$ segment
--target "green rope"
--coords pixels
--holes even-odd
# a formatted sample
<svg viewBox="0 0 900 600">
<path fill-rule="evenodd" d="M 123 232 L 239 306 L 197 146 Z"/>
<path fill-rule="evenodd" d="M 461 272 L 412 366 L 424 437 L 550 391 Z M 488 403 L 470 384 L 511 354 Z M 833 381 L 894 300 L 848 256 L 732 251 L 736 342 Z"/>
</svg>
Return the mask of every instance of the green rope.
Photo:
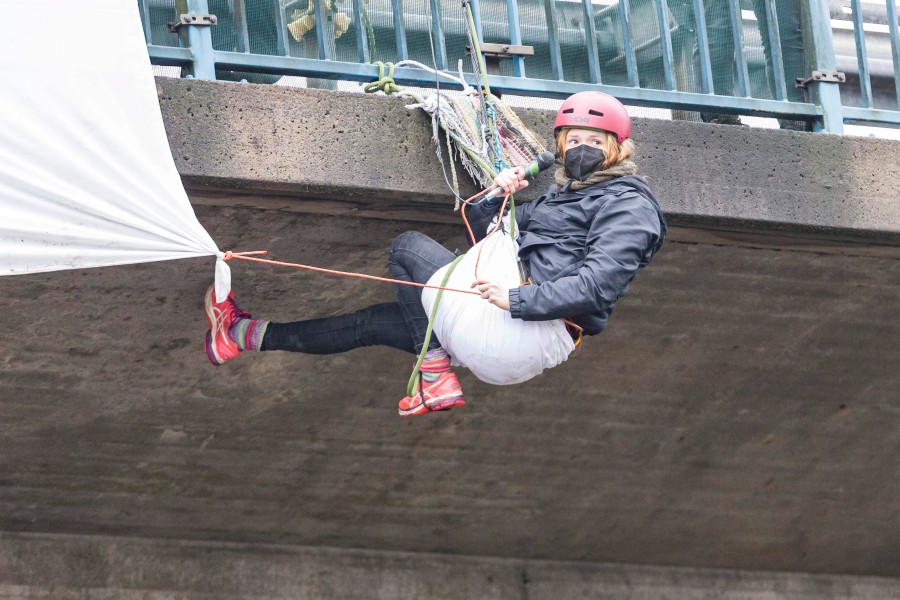
<svg viewBox="0 0 900 600">
<path fill-rule="evenodd" d="M 468 27 L 469 25 L 470 38 L 472 42 L 474 55 L 477 59 L 483 80 L 484 94 L 486 98 L 492 96 L 487 80 L 487 75 L 486 68 L 477 35 L 471 3 L 466 3 Z"/>
<path fill-rule="evenodd" d="M 515 205 L 514 196 L 511 195 L 509 199 L 510 206 L 509 208 L 510 218 L 510 222 L 511 226 L 510 229 L 510 233 L 511 239 L 515 242 L 516 227 L 515 212 Z"/>
<path fill-rule="evenodd" d="M 489 141 L 489 147 L 495 155 L 495 167 L 499 170 L 501 166 L 506 164 L 503 158 L 499 143 L 499 133 L 492 103 L 495 99 L 489 87 L 487 70 L 483 54 L 481 50 L 475 25 L 473 10 L 470 2 L 465 2 L 467 21 L 473 54 L 477 61 L 481 77 L 481 90 L 482 102 L 488 129 L 492 144 Z"/>
<path fill-rule="evenodd" d="M 395 65 L 391 62 L 386 63 L 378 61 L 372 64 L 377 66 L 379 70 L 379 79 L 364 86 L 365 93 L 374 93 L 379 91 L 383 91 L 387 95 L 403 91 L 393 80 Z M 386 66 L 388 70 L 388 74 L 384 74 Z"/>
<path fill-rule="evenodd" d="M 411 397 L 416 393 L 416 384 L 420 374 L 420 369 L 426 355 L 433 331 L 433 326 L 444 290 L 442 289 L 437 292 L 431 312 L 422 348 L 408 382 L 407 391 L 407 395 Z M 448 269 L 443 278 L 440 285 L 441 288 L 446 287 L 451 276 L 457 265 L 465 256 L 465 254 L 459 256 L 450 263 Z M 515 204 L 514 197 L 510 196 L 509 203 L 510 221 L 511 225 L 510 232 L 511 239 L 515 241 L 516 224 L 515 217 Z"/>
<path fill-rule="evenodd" d="M 369 54 L 370 57 L 376 57 L 377 55 L 376 40 L 373 27 L 367 11 L 364 5 L 362 5 L 362 13 L 366 35 Z"/>
<path fill-rule="evenodd" d="M 422 349 L 409 380 L 407 390 L 407 395 L 413 397 L 416 392 L 416 385 L 420 372 L 420 368 L 423 362 L 428 349 L 433 330 L 433 326 L 437 313 L 438 307 L 442 297 L 444 290 L 438 290 L 431 312 Z M 441 283 L 442 288 L 446 286 L 452 273 L 459 262 L 466 256 L 464 254 L 457 257 L 450 265 Z"/>
</svg>

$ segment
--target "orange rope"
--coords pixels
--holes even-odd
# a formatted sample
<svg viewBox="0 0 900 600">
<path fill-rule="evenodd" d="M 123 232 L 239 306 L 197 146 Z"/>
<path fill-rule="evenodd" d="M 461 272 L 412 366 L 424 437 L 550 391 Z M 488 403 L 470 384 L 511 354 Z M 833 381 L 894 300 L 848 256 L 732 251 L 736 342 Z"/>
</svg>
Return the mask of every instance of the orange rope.
<svg viewBox="0 0 900 600">
<path fill-rule="evenodd" d="M 328 269 L 295 263 L 276 261 L 268 259 L 254 258 L 255 255 L 267 255 L 269 251 L 253 251 L 241 252 L 225 251 L 223 259 L 228 261 L 234 258 L 261 263 L 309 270 L 317 272 L 365 279 L 382 282 L 413 286 L 430 289 L 451 291 L 481 296 L 480 292 L 417 283 L 356 273 Z M 461 215 L 473 245 L 477 243 L 465 213 L 466 206 L 470 205 L 473 199 L 493 188 L 486 188 L 462 202 Z M 574 340 L 576 351 L 580 350 L 583 336 L 583 329 L 569 319 L 563 319 L 567 326 L 575 330 L 576 336 Z M 503 216 L 510 194 L 506 194 L 501 205 L 497 224 L 484 239 L 494 234 L 500 228 Z M 477 278 L 478 265 L 480 261 L 481 254 L 479 251 L 475 265 L 475 277 Z M 524 281 L 523 285 L 530 283 Z"/>
<path fill-rule="evenodd" d="M 473 246 L 477 243 L 465 213 L 466 206 L 470 204 L 473 199 L 483 194 L 494 187 L 489 187 L 462 201 L 461 216 L 464 222 Z M 499 214 L 501 218 L 507 202 L 511 194 L 506 194 L 503 201 Z M 498 218 L 498 224 L 491 233 L 491 234 L 499 228 L 500 221 Z"/>
<path fill-rule="evenodd" d="M 567 327 L 575 331 L 573 341 L 576 348 L 576 352 L 580 350 L 583 337 L 583 328 L 578 325 L 569 318 L 564 318 L 563 320 Z M 475 237 L 465 215 L 465 207 L 470 204 L 473 199 L 492 188 L 488 188 L 463 201 L 461 212 L 462 217 L 474 246 L 475 242 Z M 498 215 L 498 223 L 484 239 L 486 239 L 495 233 L 500 227 L 507 202 L 511 195 L 506 193 Z M 475 265 L 475 275 L 477 279 L 478 265 L 482 254 L 479 252 Z M 521 282 L 522 286 L 531 284 L 531 278 L 526 282 Z"/>
<path fill-rule="evenodd" d="M 228 261 L 233 258 L 267 264 L 304 269 L 323 273 L 353 277 L 389 283 L 399 284 L 439 290 L 444 290 L 476 295 L 481 296 L 480 292 L 435 286 L 413 282 L 405 281 L 362 274 L 321 268 L 302 264 L 277 261 L 266 259 L 256 258 L 250 255 L 268 254 L 268 251 L 237 252 L 227 251 L 224 254 L 224 260 Z"/>
<path fill-rule="evenodd" d="M 233 258 L 266 264 L 304 269 L 322 273 L 354 277 L 382 282 L 413 286 L 438 290 L 452 291 L 480 296 L 480 292 L 424 284 L 374 276 L 364 274 L 334 270 L 295 263 L 284 262 L 267 259 L 253 258 L 254 255 L 266 255 L 269 251 L 255 251 L 241 252 L 225 251 L 223 260 L 228 261 Z M 473 244 L 477 243 L 465 214 L 465 207 L 470 204 L 472 200 L 492 188 L 487 188 L 463 201 L 461 215 Z M 510 195 L 508 193 L 504 198 L 499 214 L 502 215 Z M 488 236 L 492 235 L 499 229 L 501 222 L 498 218 L 498 223 Z M 480 253 L 476 260 L 475 271 L 476 278 Z"/>
<path fill-rule="evenodd" d="M 510 196 L 508 193 L 504 198 L 503 202 L 498 213 L 498 220 L 495 226 L 485 237 L 482 241 L 486 240 L 495 234 L 501 228 L 503 214 L 505 210 L 507 202 Z M 480 264 L 480 260 L 484 249 L 484 243 L 479 249 L 479 250 L 474 267 L 474 275 L 478 280 L 478 268 Z"/>
</svg>

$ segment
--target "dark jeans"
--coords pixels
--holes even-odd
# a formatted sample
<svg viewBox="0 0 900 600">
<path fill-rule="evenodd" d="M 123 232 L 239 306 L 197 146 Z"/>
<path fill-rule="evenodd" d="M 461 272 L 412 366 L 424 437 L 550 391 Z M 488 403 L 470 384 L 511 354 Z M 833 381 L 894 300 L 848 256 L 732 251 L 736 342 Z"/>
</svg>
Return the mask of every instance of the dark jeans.
<svg viewBox="0 0 900 600">
<path fill-rule="evenodd" d="M 373 305 L 352 313 L 338 316 L 287 323 L 271 323 L 268 327 L 262 343 L 262 350 L 282 350 L 315 354 L 330 354 L 343 352 L 359 347 L 381 345 L 395 348 L 412 353 L 418 353 L 423 345 L 429 319 L 421 303 L 421 287 L 395 284 L 398 302 Z M 406 232 L 394 239 L 389 252 L 389 267 L 391 278 L 425 284 L 437 270 L 455 259 L 455 254 L 420 232 Z M 428 348 L 440 348 L 440 342 L 433 334 Z"/>
</svg>

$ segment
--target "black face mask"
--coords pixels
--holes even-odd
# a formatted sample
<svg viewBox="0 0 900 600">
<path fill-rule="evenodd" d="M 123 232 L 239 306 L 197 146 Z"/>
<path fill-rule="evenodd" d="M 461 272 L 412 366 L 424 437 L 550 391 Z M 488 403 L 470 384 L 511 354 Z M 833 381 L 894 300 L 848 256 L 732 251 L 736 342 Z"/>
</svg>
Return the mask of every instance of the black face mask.
<svg viewBox="0 0 900 600">
<path fill-rule="evenodd" d="M 603 149 L 586 144 L 582 144 L 566 150 L 565 155 L 564 163 L 566 170 L 571 177 L 579 181 L 583 181 L 596 170 L 599 165 L 605 161 L 605 153 Z"/>
</svg>

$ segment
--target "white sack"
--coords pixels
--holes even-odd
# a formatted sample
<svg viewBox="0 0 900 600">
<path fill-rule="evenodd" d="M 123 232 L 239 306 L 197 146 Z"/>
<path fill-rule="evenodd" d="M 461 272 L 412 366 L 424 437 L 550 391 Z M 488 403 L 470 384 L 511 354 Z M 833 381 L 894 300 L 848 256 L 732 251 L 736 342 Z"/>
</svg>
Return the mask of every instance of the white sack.
<svg viewBox="0 0 900 600">
<path fill-rule="evenodd" d="M 0 275 L 17 274 L 217 255 L 216 292 L 222 300 L 230 288 L 230 272 L 213 240 L 196 219 L 171 156 L 163 124 L 136 1 L 132 0 L 0 0 L 0 233 Z"/>
<path fill-rule="evenodd" d="M 499 385 L 519 383 L 535 377 L 545 369 L 554 367 L 564 361 L 575 348 L 562 320 L 542 321 L 526 321 L 512 318 L 509 312 L 495 306 L 475 295 L 444 291 L 434 323 L 434 331 L 451 357 L 454 364 L 466 367 L 479 379 L 488 383 Z M 476 278 L 475 265 L 478 259 L 478 278 L 493 280 L 513 289 L 520 285 L 516 259 L 519 246 L 508 235 L 498 232 L 475 245 L 456 266 L 446 286 L 466 290 Z M 438 290 L 423 288 L 422 303 L 429 316 Z M 440 286 L 449 265 L 437 271 L 428 282 L 429 285 Z"/>
</svg>

